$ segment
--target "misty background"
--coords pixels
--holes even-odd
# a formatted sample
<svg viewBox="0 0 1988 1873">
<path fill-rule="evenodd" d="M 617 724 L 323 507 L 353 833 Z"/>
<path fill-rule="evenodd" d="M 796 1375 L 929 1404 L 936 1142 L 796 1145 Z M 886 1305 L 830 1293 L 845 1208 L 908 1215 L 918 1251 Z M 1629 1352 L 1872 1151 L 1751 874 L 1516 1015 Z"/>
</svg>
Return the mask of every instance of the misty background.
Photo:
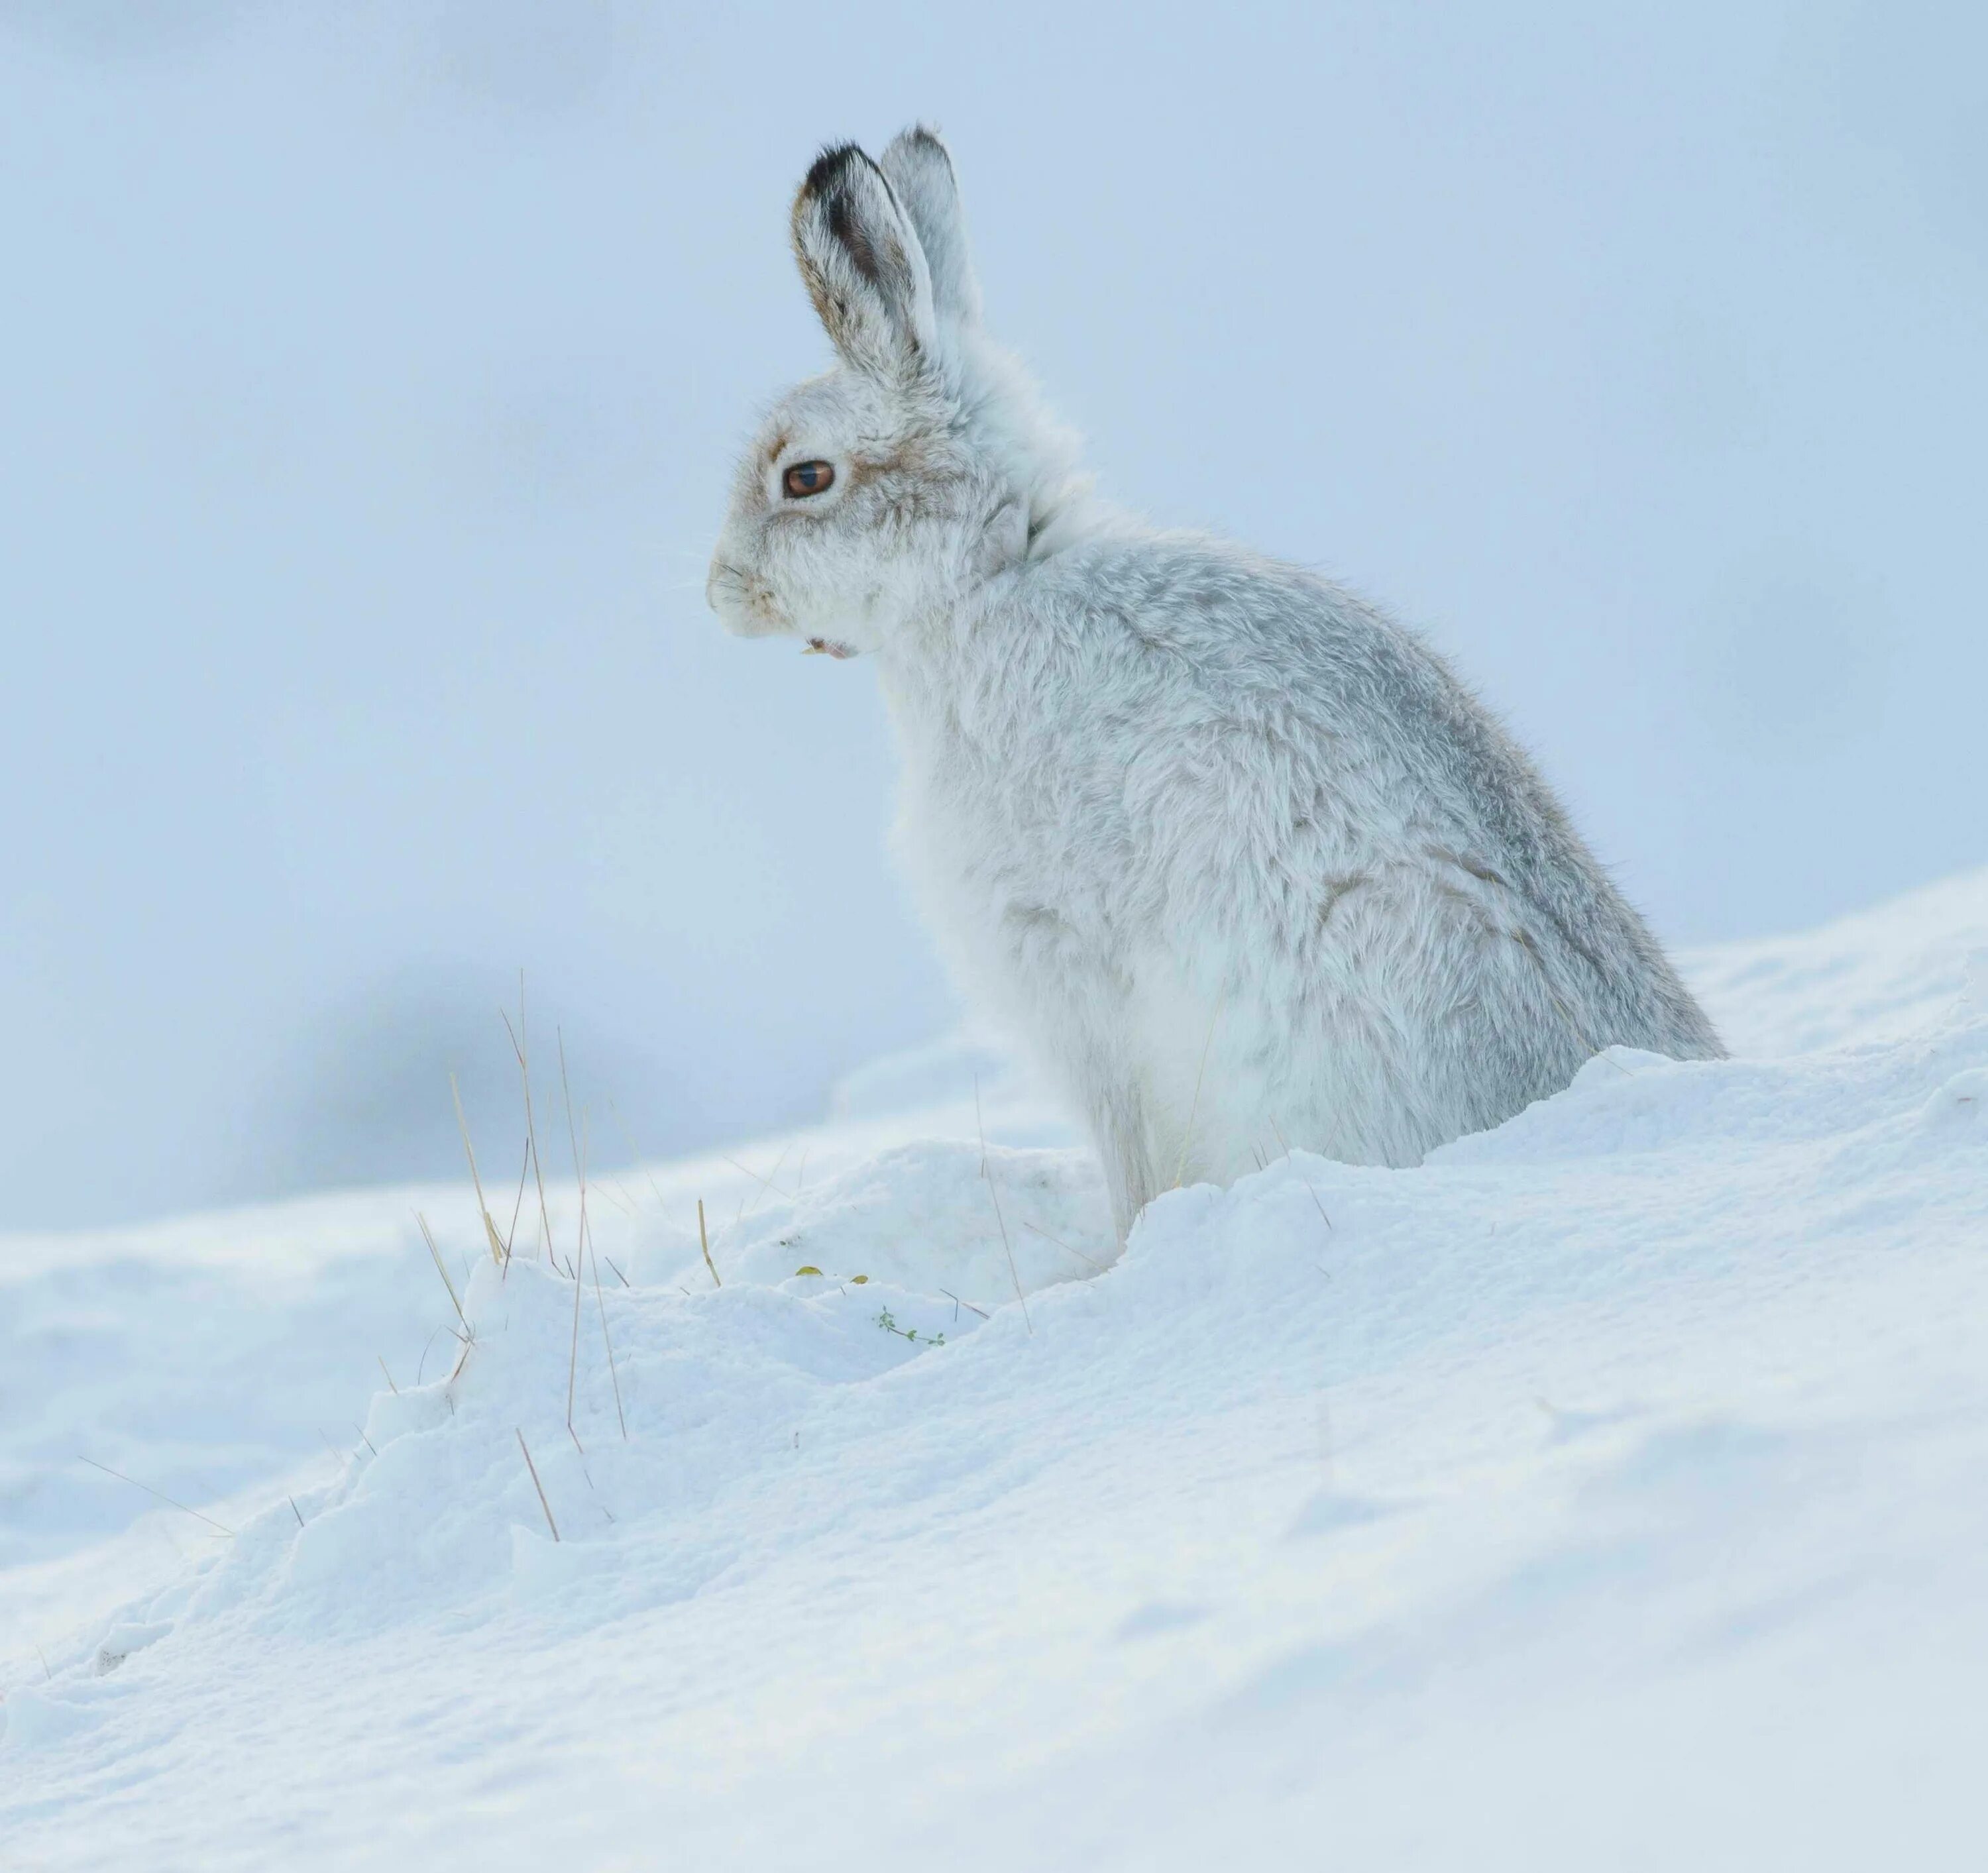
<svg viewBox="0 0 1988 1873">
<path fill-rule="evenodd" d="M 593 1113 L 597 1159 L 671 1151 L 816 1112 L 833 1076 L 953 1020 L 951 996 L 883 852 L 892 762 L 871 671 L 722 637 L 700 594 L 734 450 L 759 404 L 826 357 L 785 246 L 789 194 L 820 142 L 936 120 L 960 162 L 992 326 L 1031 360 L 1117 498 L 1331 570 L 1426 631 L 1530 745 L 1632 898 L 1678 945 L 1799 925 L 1984 859 L 1981 553 L 1988 401 L 1988 10 L 1966 4 L 1205 7 L 658 6 L 594 0 L 364 0 L 326 5 L 0 0 L 0 1227 L 88 1224 L 346 1182 L 455 1171 L 451 1067 L 479 1123 L 512 1136 L 513 1069 L 497 1011 L 522 971 L 542 1045 L 557 1022 Z"/>
</svg>

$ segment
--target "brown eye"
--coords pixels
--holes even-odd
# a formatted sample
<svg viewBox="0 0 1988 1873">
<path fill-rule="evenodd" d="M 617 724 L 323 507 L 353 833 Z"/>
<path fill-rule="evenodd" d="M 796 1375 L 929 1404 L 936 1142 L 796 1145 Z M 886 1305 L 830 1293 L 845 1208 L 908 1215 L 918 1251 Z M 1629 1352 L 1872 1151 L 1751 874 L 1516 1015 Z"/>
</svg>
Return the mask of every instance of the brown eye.
<svg viewBox="0 0 1988 1873">
<path fill-rule="evenodd" d="M 803 498 L 823 492 L 833 484 L 835 472 L 831 464 L 824 461 L 812 461 L 794 465 L 784 472 L 783 485 L 786 494 L 790 498 Z"/>
</svg>

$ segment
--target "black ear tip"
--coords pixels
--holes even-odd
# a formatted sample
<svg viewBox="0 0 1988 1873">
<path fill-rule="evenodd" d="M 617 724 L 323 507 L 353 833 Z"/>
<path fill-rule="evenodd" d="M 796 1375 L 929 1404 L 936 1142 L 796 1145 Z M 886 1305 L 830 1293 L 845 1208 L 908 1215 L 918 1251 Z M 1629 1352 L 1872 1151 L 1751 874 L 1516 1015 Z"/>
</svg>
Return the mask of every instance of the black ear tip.
<svg viewBox="0 0 1988 1873">
<path fill-rule="evenodd" d="M 825 192 L 845 174 L 853 164 L 868 161 L 857 145 L 852 142 L 825 147 L 811 164 L 803 184 L 803 194 L 819 195 Z"/>
</svg>

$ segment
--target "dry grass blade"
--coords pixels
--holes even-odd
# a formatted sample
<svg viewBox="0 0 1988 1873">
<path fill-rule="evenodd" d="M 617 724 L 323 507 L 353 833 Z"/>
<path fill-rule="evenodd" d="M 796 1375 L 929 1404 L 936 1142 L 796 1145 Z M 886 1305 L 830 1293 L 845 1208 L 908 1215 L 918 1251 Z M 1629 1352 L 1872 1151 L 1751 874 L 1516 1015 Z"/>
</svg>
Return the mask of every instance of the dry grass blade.
<svg viewBox="0 0 1988 1873">
<path fill-rule="evenodd" d="M 637 1149 L 631 1134 L 615 1102 L 610 1098 L 608 1102 L 609 1108 L 627 1147 L 631 1161 L 642 1165 L 645 1177 L 659 1206 L 664 1202 L 663 1195 L 643 1154 Z"/>
<path fill-rule="evenodd" d="M 588 1136 L 586 1114 L 582 1114 L 576 1156 L 580 1195 L 581 1253 L 583 1258 L 590 1255 L 597 1307 L 621 1434 L 626 1442 L 628 1435 L 624 1407 L 598 1272 L 600 1257 L 592 1243 L 586 1205 Z M 562 1040 L 562 1076 L 564 1081 L 564 1063 Z"/>
<path fill-rule="evenodd" d="M 398 1391 L 397 1385 L 394 1381 L 390 1371 L 386 1368 L 383 1356 L 376 1355 L 376 1358 L 380 1365 L 384 1374 L 387 1379 L 391 1391 L 397 1395 Z"/>
<path fill-rule="evenodd" d="M 508 1251 L 497 1230 L 487 1205 L 459 1089 L 457 1075 L 451 1070 L 449 1077 L 455 1109 L 471 1173 L 478 1209 L 494 1262 L 502 1268 L 507 1259 Z"/>
<path fill-rule="evenodd" d="M 418 1364 L 416 1385 L 419 1388 L 424 1376 L 425 1361 L 428 1353 L 432 1349 L 433 1341 L 446 1327 L 443 1325 L 433 1330 L 425 1341 Z M 450 1331 L 453 1336 L 453 1330 L 446 1330 Z"/>
<path fill-rule="evenodd" d="M 708 1270 L 711 1273 L 715 1285 L 722 1287 L 722 1284 L 712 1257 L 708 1241 L 704 1205 L 701 1199 L 696 1202 L 701 1247 Z"/>
<path fill-rule="evenodd" d="M 596 1249 L 593 1253 L 593 1276 L 604 1347 L 610 1375 L 621 1435 L 626 1442 L 628 1436 L 622 1397 L 619 1389 L 618 1375 L 598 1273 L 600 1257 Z"/>
<path fill-rule="evenodd" d="M 1310 1180 L 1300 1173 L 1300 1180 L 1304 1185 L 1328 1230 L 1332 1230 L 1334 1226 Z M 1274 1119 L 1270 1121 L 1273 1131 L 1283 1149 L 1287 1161 L 1292 1158 L 1291 1148 L 1285 1140 Z"/>
<path fill-rule="evenodd" d="M 537 1144 L 526 1040 L 524 972 L 519 970 L 519 1012 L 517 1026 L 513 1029 L 507 1012 L 499 1009 L 519 1065 L 527 1129 L 527 1149 L 537 1182 L 545 1251 L 549 1257 L 553 1247 L 549 1211 L 543 1181 L 542 1161 Z"/>
<path fill-rule="evenodd" d="M 562 1032 L 556 1029 L 562 1090 L 568 1122 L 570 1141 L 579 1190 L 579 1223 L 573 1276 L 575 1288 L 566 1408 L 566 1427 L 577 1448 L 580 1445 L 573 1422 L 576 1382 L 583 1270 L 587 1237 L 585 1181 L 574 1122 Z"/>
<path fill-rule="evenodd" d="M 615 1180 L 605 1178 L 597 1182 L 594 1187 L 598 1193 L 605 1197 L 625 1215 L 633 1218 L 639 1215 L 639 1205 Z"/>
<path fill-rule="evenodd" d="M 173 1507 L 201 1521 L 224 1535 L 233 1537 L 234 1531 L 202 1513 L 173 1499 L 165 1493 L 98 1462 L 79 1454 L 79 1460 L 150 1495 Z"/>
<path fill-rule="evenodd" d="M 473 1339 L 473 1331 L 454 1285 L 449 1276 L 429 1226 L 422 1213 L 416 1212 L 417 1221 L 432 1259 L 466 1333 Z"/>
<path fill-rule="evenodd" d="M 519 1443 L 553 1540 L 556 1543 L 561 1540 L 549 1503 L 521 1428 L 516 1428 L 516 1434 Z"/>
<path fill-rule="evenodd" d="M 518 1188 L 514 1197 L 514 1210 L 505 1236 L 505 1251 L 507 1263 L 514 1242 L 519 1220 L 522 1212 L 522 1203 L 532 1161 L 531 1141 L 529 1134 L 522 1152 Z"/>
<path fill-rule="evenodd" d="M 762 1181 L 767 1194 L 784 1198 L 786 1195 L 775 1182 L 793 1146 L 792 1141 L 789 1141 L 782 1148 L 768 1177 Z M 763 1195 L 754 1201 L 747 1215 L 756 1214 L 765 1199 Z"/>
<path fill-rule="evenodd" d="M 1018 1269 L 1013 1253 L 1012 1243 L 999 1200 L 997 1187 L 988 1161 L 977 1073 L 974 1080 L 976 1121 L 981 1152 L 981 1174 L 987 1183 L 1011 1273 L 1011 1277 L 1029 1334 L 1033 1335 L 1033 1325 L 1019 1276 Z"/>
<path fill-rule="evenodd" d="M 770 1176 L 762 1175 L 728 1154 L 722 1152 L 718 1154 L 724 1161 L 761 1186 L 766 1193 L 784 1199 L 789 1195 L 780 1189 Z M 776 1162 L 776 1171 L 784 1158 L 784 1151 L 782 1158 Z"/>
<path fill-rule="evenodd" d="M 1024 1221 L 1022 1226 L 1046 1239 L 1099 1273 L 1107 1272 L 1105 1265 L 1079 1251 L 1034 1223 Z"/>
</svg>

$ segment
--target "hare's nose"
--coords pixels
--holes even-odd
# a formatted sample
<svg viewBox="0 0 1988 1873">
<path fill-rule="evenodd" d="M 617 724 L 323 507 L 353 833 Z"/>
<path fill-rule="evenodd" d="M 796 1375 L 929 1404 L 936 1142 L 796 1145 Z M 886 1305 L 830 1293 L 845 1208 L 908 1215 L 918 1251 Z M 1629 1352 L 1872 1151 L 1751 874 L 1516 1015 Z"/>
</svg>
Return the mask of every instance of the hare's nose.
<svg viewBox="0 0 1988 1873">
<path fill-rule="evenodd" d="M 714 556 L 707 577 L 705 594 L 708 607 L 722 617 L 751 606 L 756 581 L 746 570 L 725 558 L 722 553 Z"/>
</svg>

